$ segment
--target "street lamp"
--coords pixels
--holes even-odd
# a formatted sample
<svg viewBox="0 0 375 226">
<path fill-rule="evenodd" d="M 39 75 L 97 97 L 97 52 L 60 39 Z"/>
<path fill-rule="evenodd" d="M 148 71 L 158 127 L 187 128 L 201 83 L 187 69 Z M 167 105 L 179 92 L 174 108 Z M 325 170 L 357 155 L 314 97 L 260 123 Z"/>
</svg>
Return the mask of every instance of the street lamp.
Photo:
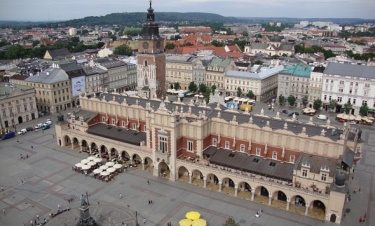
<svg viewBox="0 0 375 226">
<path fill-rule="evenodd" d="M 139 226 L 138 219 L 137 218 L 138 214 L 136 210 L 135 214 L 136 218 L 136 226 Z"/>
</svg>

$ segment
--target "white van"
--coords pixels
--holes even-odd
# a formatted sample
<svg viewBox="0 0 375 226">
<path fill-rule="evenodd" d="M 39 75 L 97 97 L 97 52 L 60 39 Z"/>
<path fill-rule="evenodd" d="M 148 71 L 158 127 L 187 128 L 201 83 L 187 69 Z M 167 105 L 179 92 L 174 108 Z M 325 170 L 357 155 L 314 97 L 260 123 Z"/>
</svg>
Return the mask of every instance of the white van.
<svg viewBox="0 0 375 226">
<path fill-rule="evenodd" d="M 319 115 L 318 114 L 317 119 L 326 120 L 329 118 L 325 115 Z"/>
<path fill-rule="evenodd" d="M 19 134 L 23 134 L 27 133 L 27 130 L 26 129 L 22 129 L 17 133 Z"/>
</svg>

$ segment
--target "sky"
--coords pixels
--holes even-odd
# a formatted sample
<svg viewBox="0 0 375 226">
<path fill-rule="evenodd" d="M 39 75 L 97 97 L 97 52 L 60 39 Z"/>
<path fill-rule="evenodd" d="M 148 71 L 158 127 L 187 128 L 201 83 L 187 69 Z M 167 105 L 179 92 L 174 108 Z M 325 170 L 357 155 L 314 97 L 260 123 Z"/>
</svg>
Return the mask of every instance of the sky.
<svg viewBox="0 0 375 226">
<path fill-rule="evenodd" d="M 284 17 L 307 18 L 354 18 L 375 19 L 375 0 L 153 0 L 153 7 L 156 12 L 203 12 L 220 14 L 224 16 L 247 17 Z M 50 21 L 76 19 L 88 16 L 100 16 L 112 13 L 125 12 L 146 12 L 149 4 L 148 0 L 1 0 L 0 9 L 0 20 L 33 21 Z"/>
</svg>

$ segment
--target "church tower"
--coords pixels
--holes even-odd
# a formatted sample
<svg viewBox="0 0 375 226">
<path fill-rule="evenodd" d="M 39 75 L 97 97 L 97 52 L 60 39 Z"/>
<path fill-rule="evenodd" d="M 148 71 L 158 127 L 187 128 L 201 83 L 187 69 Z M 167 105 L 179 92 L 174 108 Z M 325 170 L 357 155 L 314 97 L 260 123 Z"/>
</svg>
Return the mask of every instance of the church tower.
<svg viewBox="0 0 375 226">
<path fill-rule="evenodd" d="M 164 38 L 160 37 L 159 32 L 159 26 L 155 21 L 155 17 L 154 10 L 152 7 L 152 0 L 150 0 L 150 4 L 148 9 L 147 18 L 143 28 L 143 33 L 142 37 L 138 42 L 137 69 L 137 85 L 138 95 L 142 97 L 149 98 L 160 98 L 164 97 L 166 92 L 165 87 L 166 59 L 164 51 Z"/>
</svg>

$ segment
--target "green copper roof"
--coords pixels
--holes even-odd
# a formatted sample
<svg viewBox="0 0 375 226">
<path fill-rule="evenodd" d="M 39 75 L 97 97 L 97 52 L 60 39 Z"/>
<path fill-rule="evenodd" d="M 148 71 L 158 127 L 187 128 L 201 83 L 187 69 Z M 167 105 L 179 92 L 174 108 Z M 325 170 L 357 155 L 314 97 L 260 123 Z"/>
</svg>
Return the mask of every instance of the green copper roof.
<svg viewBox="0 0 375 226">
<path fill-rule="evenodd" d="M 301 65 L 299 64 L 294 66 L 292 65 L 287 65 L 285 66 L 283 71 L 280 72 L 280 74 L 292 75 L 293 76 L 304 77 L 309 78 L 312 70 L 312 67 L 308 65 Z"/>
<path fill-rule="evenodd" d="M 209 66 L 215 66 L 224 67 L 224 68 L 228 67 L 231 61 L 231 59 L 227 59 L 215 58 L 210 62 Z"/>
</svg>

